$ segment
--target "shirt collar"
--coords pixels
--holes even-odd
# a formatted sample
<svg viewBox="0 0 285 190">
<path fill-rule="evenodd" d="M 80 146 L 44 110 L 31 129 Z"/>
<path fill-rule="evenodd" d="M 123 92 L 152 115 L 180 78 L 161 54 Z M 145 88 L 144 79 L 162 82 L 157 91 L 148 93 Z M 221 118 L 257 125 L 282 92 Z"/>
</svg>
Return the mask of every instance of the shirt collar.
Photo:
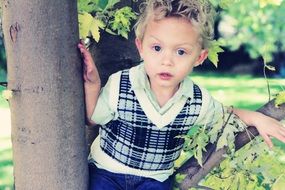
<svg viewBox="0 0 285 190">
<path fill-rule="evenodd" d="M 137 66 L 133 68 L 134 76 L 137 76 L 132 79 L 135 81 L 132 81 L 132 88 L 135 89 L 142 89 L 151 91 L 150 90 L 150 85 L 149 80 L 145 71 L 144 63 L 142 63 Z M 181 83 L 179 88 L 175 95 L 179 95 L 184 96 L 188 98 L 192 98 L 193 96 L 193 82 L 188 75 Z"/>
</svg>

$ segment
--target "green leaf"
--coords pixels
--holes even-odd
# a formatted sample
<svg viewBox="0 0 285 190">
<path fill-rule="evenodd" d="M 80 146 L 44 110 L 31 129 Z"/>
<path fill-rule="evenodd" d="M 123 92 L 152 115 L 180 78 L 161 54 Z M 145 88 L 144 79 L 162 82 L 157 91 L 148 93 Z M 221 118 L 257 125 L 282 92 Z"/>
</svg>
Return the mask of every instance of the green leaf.
<svg viewBox="0 0 285 190">
<path fill-rule="evenodd" d="M 232 0 L 220 0 L 219 6 L 223 9 L 228 9 L 232 4 L 233 3 Z"/>
<path fill-rule="evenodd" d="M 78 7 L 78 11 L 81 12 L 89 12 L 98 11 L 99 7 L 95 5 L 97 4 L 95 3 L 99 0 L 79 0 L 77 1 Z"/>
<path fill-rule="evenodd" d="M 197 160 L 200 166 L 204 165 L 203 164 L 202 155 L 202 150 L 201 149 L 197 149 L 197 151 L 195 155 L 195 157 Z"/>
<path fill-rule="evenodd" d="M 100 20 L 93 18 L 94 17 L 90 14 L 86 12 L 82 13 L 80 13 L 78 17 L 79 21 L 79 27 L 80 37 L 81 39 L 85 39 L 87 37 L 92 36 L 96 42 L 98 42 L 100 38 L 99 27 L 103 27 L 104 25 Z"/>
<path fill-rule="evenodd" d="M 217 68 L 218 64 L 218 53 L 223 52 L 225 51 L 219 46 L 221 45 L 220 42 L 219 42 L 215 40 L 213 40 L 210 44 L 208 52 L 208 58 Z"/>
<path fill-rule="evenodd" d="M 124 37 L 126 39 L 128 39 L 128 32 L 123 30 L 120 32 L 120 35 Z"/>
<path fill-rule="evenodd" d="M 278 6 L 282 3 L 282 0 L 259 0 L 260 9 L 261 8 L 263 8 L 269 5 L 273 5 Z"/>
<path fill-rule="evenodd" d="M 279 108 L 279 106 L 284 103 L 285 103 L 285 91 L 282 91 L 278 93 L 275 99 L 275 107 Z"/>
<path fill-rule="evenodd" d="M 185 174 L 181 174 L 179 173 L 175 175 L 175 180 L 177 183 L 181 183 L 185 178 L 187 175 Z"/>
<path fill-rule="evenodd" d="M 195 125 L 191 127 L 187 134 L 188 136 L 192 136 L 192 135 L 196 134 L 200 127 L 199 125 Z"/>
<path fill-rule="evenodd" d="M 96 42 L 98 42 L 100 38 L 99 26 L 101 23 L 101 21 L 97 19 L 94 19 L 93 22 L 90 27 L 90 31 L 92 35 L 92 36 Z"/>
<path fill-rule="evenodd" d="M 238 175 L 239 179 L 239 185 L 238 189 L 241 189 L 242 187 L 246 187 L 247 183 L 246 178 L 247 177 L 241 174 Z"/>
<path fill-rule="evenodd" d="M 103 10 L 107 7 L 108 1 L 109 0 L 96 0 L 96 4 Z"/>
<path fill-rule="evenodd" d="M 119 0 L 108 0 L 108 4 L 106 5 L 106 9 L 110 9 L 114 7 L 114 5 L 118 3 L 119 2 L 121 1 Z"/>
<path fill-rule="evenodd" d="M 275 67 L 270 65 L 267 65 L 266 63 L 265 67 L 269 70 L 272 71 L 276 71 Z"/>
<path fill-rule="evenodd" d="M 196 140 L 196 148 L 194 154 L 194 156 L 197 160 L 200 166 L 201 165 L 202 167 L 203 162 L 202 157 L 203 153 L 203 149 L 205 152 L 205 148 L 208 143 L 209 139 L 208 135 L 204 132 L 206 131 L 200 131 L 200 132 L 196 138 L 195 136 Z"/>
<path fill-rule="evenodd" d="M 118 35 L 110 29 L 108 28 L 107 27 L 105 31 L 109 33 L 109 34 L 116 35 Z"/>
<path fill-rule="evenodd" d="M 128 39 L 128 32 L 130 32 L 130 28 L 131 22 L 132 20 L 136 19 L 136 15 L 135 14 L 130 7 L 124 7 L 115 11 L 113 19 L 109 21 L 110 27 L 112 30 L 117 32 L 117 34 L 122 36 L 127 39 Z"/>
<path fill-rule="evenodd" d="M 218 141 L 216 149 L 218 150 L 222 148 L 227 145 L 228 140 L 226 139 L 228 138 L 221 136 L 223 137 L 220 137 L 219 141 Z"/>
<path fill-rule="evenodd" d="M 210 137 L 210 142 L 212 143 L 216 142 L 218 134 L 221 130 L 224 122 L 222 115 L 219 120 L 215 123 L 213 124 L 211 129 L 208 133 L 208 134 Z"/>
</svg>

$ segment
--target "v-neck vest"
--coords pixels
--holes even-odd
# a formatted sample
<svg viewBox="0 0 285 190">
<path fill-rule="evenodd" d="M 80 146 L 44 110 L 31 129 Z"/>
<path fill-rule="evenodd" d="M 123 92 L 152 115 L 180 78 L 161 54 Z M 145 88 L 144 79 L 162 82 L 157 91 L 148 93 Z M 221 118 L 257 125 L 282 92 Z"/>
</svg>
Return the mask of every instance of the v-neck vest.
<svg viewBox="0 0 285 190">
<path fill-rule="evenodd" d="M 117 103 L 118 118 L 109 122 L 101 128 L 100 133 L 101 136 L 100 145 L 104 152 L 114 159 L 127 166 L 138 169 L 155 171 L 153 170 L 166 170 L 172 168 L 174 164 L 174 162 L 179 156 L 183 147 L 184 140 L 181 136 L 186 135 L 199 116 L 202 104 L 202 94 L 200 89 L 197 85 L 193 84 L 193 94 L 192 98 L 188 98 L 181 110 L 171 122 L 162 127 L 157 127 L 147 116 L 143 110 L 140 102 L 131 86 L 129 75 L 129 70 L 123 70 L 121 74 L 120 81 L 118 104 Z"/>
</svg>

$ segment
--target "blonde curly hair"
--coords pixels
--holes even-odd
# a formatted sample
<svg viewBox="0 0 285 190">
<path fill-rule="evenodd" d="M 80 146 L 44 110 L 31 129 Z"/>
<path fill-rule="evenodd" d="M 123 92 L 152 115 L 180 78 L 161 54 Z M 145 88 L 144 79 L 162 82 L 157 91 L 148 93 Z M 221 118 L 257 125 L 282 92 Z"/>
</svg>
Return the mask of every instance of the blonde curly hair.
<svg viewBox="0 0 285 190">
<path fill-rule="evenodd" d="M 185 18 L 198 30 L 201 36 L 201 44 L 204 49 L 209 48 L 209 42 L 213 39 L 214 35 L 214 22 L 216 14 L 215 8 L 212 5 L 208 0 L 147 0 L 141 4 L 140 9 L 141 14 L 135 26 L 135 31 L 137 38 L 143 40 L 145 30 L 148 22 L 150 18 L 154 18 L 154 20 L 158 20 L 169 17 Z"/>
</svg>

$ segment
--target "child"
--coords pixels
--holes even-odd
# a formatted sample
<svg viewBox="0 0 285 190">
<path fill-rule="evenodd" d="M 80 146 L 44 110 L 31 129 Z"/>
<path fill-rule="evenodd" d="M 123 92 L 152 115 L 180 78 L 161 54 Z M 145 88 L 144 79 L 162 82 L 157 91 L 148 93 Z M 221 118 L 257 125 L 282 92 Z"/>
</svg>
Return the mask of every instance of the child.
<svg viewBox="0 0 285 190">
<path fill-rule="evenodd" d="M 183 146 L 184 140 L 175 136 L 186 134 L 192 125 L 210 125 L 216 122 L 222 115 L 223 105 L 213 99 L 206 90 L 193 83 L 188 76 L 194 67 L 200 65 L 206 58 L 208 45 L 213 36 L 214 9 L 207 0 L 147 0 L 142 13 L 136 25 L 136 38 L 135 42 L 140 55 L 144 62 L 138 66 L 112 74 L 105 86 L 101 91 L 99 75 L 90 54 L 81 43 L 78 46 L 84 58 L 84 73 L 87 117 L 91 123 L 96 123 L 102 125 L 99 135 L 92 144 L 90 157 L 91 161 L 90 168 L 90 189 L 102 190 L 123 189 L 151 189 L 160 190 L 172 189 L 172 177 L 174 161 L 178 158 Z M 285 142 L 285 130 L 279 122 L 260 113 L 246 110 L 234 109 L 233 111 L 246 125 L 255 126 L 268 145 L 272 148 L 271 136 Z"/>
</svg>

